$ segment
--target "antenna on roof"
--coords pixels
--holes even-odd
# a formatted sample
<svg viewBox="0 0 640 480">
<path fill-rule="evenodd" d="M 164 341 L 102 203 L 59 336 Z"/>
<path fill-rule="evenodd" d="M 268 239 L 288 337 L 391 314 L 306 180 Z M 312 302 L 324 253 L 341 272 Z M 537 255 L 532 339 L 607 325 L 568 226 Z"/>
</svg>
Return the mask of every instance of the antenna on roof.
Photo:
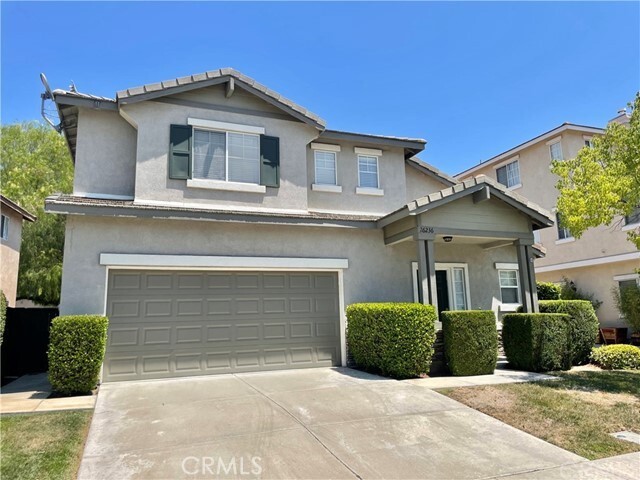
<svg viewBox="0 0 640 480">
<path fill-rule="evenodd" d="M 72 79 L 70 84 L 69 89 L 71 92 L 77 92 L 77 90 L 75 84 Z"/>
<path fill-rule="evenodd" d="M 62 127 L 58 110 L 52 93 L 45 75 L 41 72 L 40 77 L 41 81 L 45 89 L 45 92 L 41 94 L 41 114 L 44 120 L 59 133 L 62 131 Z M 55 109 L 47 108 L 45 103 L 48 100 L 54 103 Z"/>
</svg>

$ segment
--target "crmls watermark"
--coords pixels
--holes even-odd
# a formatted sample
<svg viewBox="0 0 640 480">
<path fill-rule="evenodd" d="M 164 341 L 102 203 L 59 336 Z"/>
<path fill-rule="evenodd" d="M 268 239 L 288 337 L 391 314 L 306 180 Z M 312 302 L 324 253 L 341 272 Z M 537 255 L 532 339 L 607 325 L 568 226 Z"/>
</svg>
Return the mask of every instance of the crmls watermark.
<svg viewBox="0 0 640 480">
<path fill-rule="evenodd" d="M 232 475 L 236 476 L 249 475 L 262 475 L 262 457 L 252 457 L 248 458 L 242 457 L 230 457 L 227 459 L 220 457 L 197 457 L 191 456 L 183 459 L 182 464 L 182 469 L 185 474 L 190 475 Z"/>
</svg>

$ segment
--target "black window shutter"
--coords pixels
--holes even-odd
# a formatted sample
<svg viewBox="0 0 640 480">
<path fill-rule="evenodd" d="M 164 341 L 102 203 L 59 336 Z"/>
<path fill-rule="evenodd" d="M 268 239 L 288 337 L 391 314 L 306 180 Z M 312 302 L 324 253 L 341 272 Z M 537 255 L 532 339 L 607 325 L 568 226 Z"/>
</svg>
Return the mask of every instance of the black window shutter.
<svg viewBox="0 0 640 480">
<path fill-rule="evenodd" d="M 260 184 L 270 187 L 279 187 L 279 172 L 280 162 L 279 158 L 280 154 L 279 149 L 279 138 L 265 135 L 260 135 L 260 158 L 261 162 L 260 167 Z"/>
<path fill-rule="evenodd" d="M 191 153 L 192 127 L 188 125 L 171 125 L 170 130 L 169 172 L 169 178 L 176 179 L 187 179 L 191 177 Z"/>
</svg>

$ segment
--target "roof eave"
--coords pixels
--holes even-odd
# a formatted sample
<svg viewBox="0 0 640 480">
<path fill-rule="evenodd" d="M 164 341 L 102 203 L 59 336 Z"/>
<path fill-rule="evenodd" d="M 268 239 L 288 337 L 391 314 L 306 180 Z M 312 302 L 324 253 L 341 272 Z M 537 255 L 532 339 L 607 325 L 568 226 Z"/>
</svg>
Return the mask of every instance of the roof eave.
<svg viewBox="0 0 640 480">
<path fill-rule="evenodd" d="M 599 134 L 604 132 L 604 128 L 580 125 L 569 123 L 565 123 L 559 126 L 520 144 L 484 161 L 453 176 L 457 179 L 471 175 L 477 171 L 507 158 L 515 155 L 520 151 L 548 138 L 552 137 L 567 130 L 581 131 L 587 133 Z"/>
</svg>

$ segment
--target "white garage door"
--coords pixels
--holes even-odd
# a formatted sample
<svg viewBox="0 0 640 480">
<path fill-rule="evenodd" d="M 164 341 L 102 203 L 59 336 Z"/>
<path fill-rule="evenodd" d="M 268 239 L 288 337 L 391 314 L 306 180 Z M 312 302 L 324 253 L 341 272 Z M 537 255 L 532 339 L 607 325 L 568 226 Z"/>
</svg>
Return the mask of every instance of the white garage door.
<svg viewBox="0 0 640 480">
<path fill-rule="evenodd" d="M 107 312 L 110 322 L 103 376 L 104 381 L 131 380 L 252 371 L 340 365 L 340 320 L 337 273 L 328 272 L 243 272 L 111 270 L 108 281 Z"/>
</svg>

